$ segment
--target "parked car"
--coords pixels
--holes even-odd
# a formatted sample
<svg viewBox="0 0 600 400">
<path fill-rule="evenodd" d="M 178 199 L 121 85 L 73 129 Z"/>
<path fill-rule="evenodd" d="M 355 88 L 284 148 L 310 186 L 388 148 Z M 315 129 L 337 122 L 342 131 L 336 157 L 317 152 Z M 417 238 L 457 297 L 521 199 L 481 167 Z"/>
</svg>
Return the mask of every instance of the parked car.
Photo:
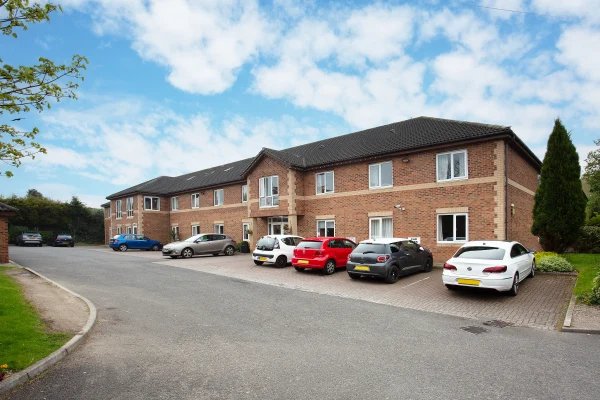
<svg viewBox="0 0 600 400">
<path fill-rule="evenodd" d="M 123 252 L 129 249 L 138 249 L 158 251 L 163 247 L 160 242 L 156 240 L 151 239 L 143 235 L 135 234 L 121 234 L 115 236 L 109 240 L 109 246 L 115 251 L 121 251 Z"/>
<path fill-rule="evenodd" d="M 43 243 L 42 237 L 40 233 L 24 232 L 15 237 L 15 241 L 17 246 L 22 246 L 31 245 L 39 247 L 42 247 Z"/>
<path fill-rule="evenodd" d="M 163 256 L 168 256 L 172 258 L 182 257 L 183 258 L 189 258 L 195 255 L 208 254 L 212 254 L 215 256 L 222 253 L 228 256 L 234 255 L 236 246 L 236 242 L 229 236 L 221 234 L 213 234 L 205 233 L 193 236 L 183 241 L 173 242 L 165 245 L 162 250 Z"/>
<path fill-rule="evenodd" d="M 346 268 L 349 275 L 353 280 L 365 276 L 378 277 L 383 279 L 388 283 L 394 283 L 398 280 L 400 276 L 420 271 L 431 272 L 433 265 L 433 260 L 431 251 L 411 240 L 404 238 L 382 238 L 378 239 L 361 241 L 358 245 L 349 255 Z"/>
<path fill-rule="evenodd" d="M 65 234 L 60 234 L 53 237 L 48 244 L 55 247 L 62 246 L 74 247 L 75 243 L 75 242 L 71 235 Z"/>
<path fill-rule="evenodd" d="M 444 264 L 442 278 L 443 282 L 449 290 L 461 286 L 487 288 L 509 293 L 510 295 L 517 296 L 519 284 L 525 277 L 534 277 L 536 268 L 534 254 L 519 243 L 512 241 L 473 241 L 465 244 Z"/>
<path fill-rule="evenodd" d="M 306 238 L 299 243 L 293 251 L 292 264 L 297 271 L 303 271 L 307 268 L 314 269 L 320 269 L 324 274 L 329 275 L 334 273 L 337 268 L 344 268 L 348 260 L 348 256 L 356 246 L 356 243 L 348 239 L 340 237 L 313 237 Z"/>
<path fill-rule="evenodd" d="M 280 268 L 285 267 L 292 259 L 294 255 L 293 250 L 303 239 L 302 237 L 291 235 L 267 235 L 260 238 L 257 242 L 255 249 L 252 254 L 253 260 L 256 265 L 262 265 L 265 263 L 271 263 Z"/>
</svg>

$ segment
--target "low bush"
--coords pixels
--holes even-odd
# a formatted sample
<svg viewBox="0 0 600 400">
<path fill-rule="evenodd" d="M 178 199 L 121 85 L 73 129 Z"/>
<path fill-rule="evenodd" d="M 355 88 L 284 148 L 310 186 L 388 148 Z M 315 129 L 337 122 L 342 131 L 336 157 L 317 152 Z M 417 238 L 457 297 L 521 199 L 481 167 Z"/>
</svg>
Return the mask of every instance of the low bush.
<svg viewBox="0 0 600 400">
<path fill-rule="evenodd" d="M 591 305 L 592 304 L 600 305 L 600 273 L 594 278 L 593 283 L 593 287 L 588 297 L 588 301 Z"/>
<path fill-rule="evenodd" d="M 542 259 L 551 256 L 558 256 L 558 254 L 554 252 L 546 252 L 542 251 L 540 252 L 536 252 L 535 254 L 535 258 L 536 264 L 539 264 Z"/>
<path fill-rule="evenodd" d="M 586 220 L 586 225 L 589 226 L 595 226 L 600 227 L 600 215 L 596 215 L 587 221 Z"/>
<path fill-rule="evenodd" d="M 545 272 L 570 272 L 574 271 L 572 264 L 565 259 L 557 255 L 552 255 L 543 257 L 537 265 L 537 270 Z"/>
<path fill-rule="evenodd" d="M 580 230 L 578 239 L 574 245 L 574 249 L 578 252 L 583 253 L 600 253 L 600 226 L 583 226 Z"/>
</svg>

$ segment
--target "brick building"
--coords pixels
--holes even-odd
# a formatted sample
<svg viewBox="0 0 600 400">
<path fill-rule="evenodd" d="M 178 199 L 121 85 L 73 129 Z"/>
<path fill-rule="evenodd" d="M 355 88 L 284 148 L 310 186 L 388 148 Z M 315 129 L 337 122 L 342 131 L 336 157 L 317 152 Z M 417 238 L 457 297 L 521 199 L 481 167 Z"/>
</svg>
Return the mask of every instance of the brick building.
<svg viewBox="0 0 600 400">
<path fill-rule="evenodd" d="M 9 237 L 8 230 L 8 219 L 16 213 L 17 209 L 3 203 L 0 203 L 0 264 L 4 263 L 8 263 L 9 259 L 8 248 Z"/>
<path fill-rule="evenodd" d="M 222 232 L 252 245 L 262 235 L 288 232 L 304 236 L 333 235 L 348 237 L 358 240 L 384 236 L 414 237 L 432 250 L 436 261 L 444 261 L 466 240 L 489 239 L 508 239 L 521 241 L 527 247 L 538 248 L 538 239 L 530 233 L 534 199 L 541 162 L 509 127 L 423 117 L 404 121 L 281 150 L 264 148 L 255 157 L 175 177 L 161 176 L 108 196 L 109 202 L 105 204 L 105 239 L 119 233 L 141 233 L 164 242 L 171 241 L 170 231 L 183 238 L 199 232 Z"/>
</svg>

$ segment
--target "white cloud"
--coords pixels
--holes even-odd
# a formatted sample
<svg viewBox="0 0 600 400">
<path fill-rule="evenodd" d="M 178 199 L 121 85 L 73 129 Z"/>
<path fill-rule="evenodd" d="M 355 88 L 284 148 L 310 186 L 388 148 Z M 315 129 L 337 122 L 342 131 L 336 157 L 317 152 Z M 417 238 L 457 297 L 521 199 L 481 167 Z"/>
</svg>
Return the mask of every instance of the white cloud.
<svg viewBox="0 0 600 400">
<path fill-rule="evenodd" d="M 563 19 L 568 18 L 580 18 L 592 22 L 599 22 L 600 18 L 597 12 L 600 7 L 600 0 L 570 0 L 566 1 L 556 0 L 532 0 L 531 5 L 534 11 L 554 17 Z"/>
</svg>

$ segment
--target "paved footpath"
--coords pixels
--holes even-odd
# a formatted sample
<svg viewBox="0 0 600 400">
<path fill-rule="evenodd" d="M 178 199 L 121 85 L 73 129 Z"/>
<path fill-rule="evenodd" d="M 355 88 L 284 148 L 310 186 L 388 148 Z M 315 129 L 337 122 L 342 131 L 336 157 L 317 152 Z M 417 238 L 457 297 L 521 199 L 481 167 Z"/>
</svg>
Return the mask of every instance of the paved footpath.
<svg viewBox="0 0 600 400">
<path fill-rule="evenodd" d="M 575 276 L 547 274 L 538 274 L 532 279 L 526 279 L 521 283 L 519 294 L 515 297 L 492 291 L 472 290 L 468 288 L 464 290 L 448 291 L 441 282 L 441 269 L 435 269 L 430 273 L 419 273 L 402 278 L 394 285 L 371 279 L 351 280 L 345 271 L 341 270 L 330 276 L 323 276 L 317 271 L 297 272 L 293 267 L 277 268 L 270 266 L 255 266 L 248 254 L 238 254 L 232 257 L 201 256 L 190 259 L 175 259 L 165 258 L 159 253 L 130 251 L 126 253 L 114 253 L 118 256 L 126 255 L 147 258 L 163 265 L 200 271 L 255 282 L 311 292 L 361 300 L 400 307 L 480 320 L 491 320 L 521 326 L 526 326 L 550 330 L 557 329 L 562 324 L 575 281 Z M 112 252 L 106 248 L 97 251 Z"/>
</svg>

